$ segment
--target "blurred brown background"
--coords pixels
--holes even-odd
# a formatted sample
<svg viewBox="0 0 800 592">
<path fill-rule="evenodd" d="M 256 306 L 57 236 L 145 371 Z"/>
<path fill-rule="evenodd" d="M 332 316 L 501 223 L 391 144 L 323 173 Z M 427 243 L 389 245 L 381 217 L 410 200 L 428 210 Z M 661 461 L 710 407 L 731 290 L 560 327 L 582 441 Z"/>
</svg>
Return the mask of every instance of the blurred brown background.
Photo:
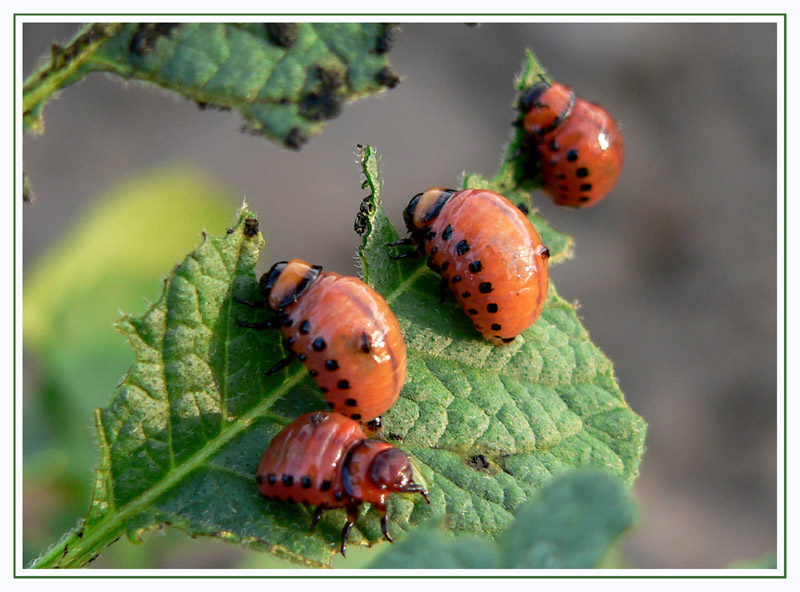
<svg viewBox="0 0 800 592">
<path fill-rule="evenodd" d="M 575 259 L 551 269 L 553 280 L 562 296 L 576 300 L 592 338 L 612 359 L 627 402 L 649 422 L 647 450 L 634 490 L 641 509 L 641 526 L 625 539 L 624 564 L 644 568 L 713 568 L 761 556 L 776 549 L 776 267 L 776 42 L 776 24 L 482 24 L 407 24 L 399 30 L 389 59 L 403 80 L 397 88 L 345 107 L 343 114 L 297 153 L 241 132 L 239 114 L 203 111 L 158 89 L 94 74 L 45 108 L 46 134 L 24 139 L 24 163 L 38 201 L 24 206 L 24 262 L 26 274 L 93 201 L 118 182 L 173 163 L 197 167 L 231 192 L 231 220 L 244 195 L 260 217 L 267 245 L 259 268 L 296 256 L 342 272 L 355 272 L 353 220 L 363 194 L 353 154 L 357 143 L 374 145 L 382 156 L 385 210 L 397 225 L 409 197 L 431 185 L 453 186 L 464 170 L 493 176 L 514 117 L 512 81 L 529 47 L 555 79 L 573 86 L 583 98 L 602 104 L 621 124 L 626 144 L 626 163 L 617 189 L 597 207 L 583 211 L 559 209 L 540 193 L 534 201 L 553 226 L 575 237 Z M 212 542 L 189 541 L 187 552 L 166 551 L 157 557 L 159 567 L 256 565 L 247 553 Z M 26 24 L 23 32 L 25 78 L 54 41 L 68 42 L 78 24 Z M 25 525 L 48 545 L 61 533 L 41 535 L 47 494 L 26 485 Z M 35 358 L 26 357 L 25 410 L 41 405 Z M 26 431 L 26 463 L 43 444 L 36 442 L 38 424 Z M 116 383 L 112 381 L 93 405 L 104 405 Z M 148 298 L 155 299 L 161 287 L 155 276 Z M 92 438 L 90 416 L 82 437 Z M 75 477 L 88 485 L 89 473 Z"/>
</svg>

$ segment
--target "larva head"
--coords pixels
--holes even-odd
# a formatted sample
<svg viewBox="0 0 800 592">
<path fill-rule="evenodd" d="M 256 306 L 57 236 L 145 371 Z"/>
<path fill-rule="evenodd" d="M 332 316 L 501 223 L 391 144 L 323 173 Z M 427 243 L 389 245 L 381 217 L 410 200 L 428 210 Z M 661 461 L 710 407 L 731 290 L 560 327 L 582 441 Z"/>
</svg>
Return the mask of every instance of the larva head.
<svg viewBox="0 0 800 592">
<path fill-rule="evenodd" d="M 413 480 L 413 471 L 410 459 L 406 453 L 384 442 L 365 439 L 352 453 L 345 466 L 343 482 L 346 490 L 351 497 L 380 506 L 384 504 L 389 493 L 420 493 L 428 500 L 427 491 Z"/>
<path fill-rule="evenodd" d="M 278 262 L 266 273 L 260 279 L 259 285 L 262 296 L 266 299 L 270 309 L 277 310 L 295 302 L 308 288 L 318 276 L 322 268 L 308 263 L 299 259 L 293 259 L 288 262 L 284 261 Z"/>
<path fill-rule="evenodd" d="M 570 89 L 561 84 L 557 83 L 551 85 L 543 81 L 534 85 L 520 100 L 520 108 L 523 114 L 523 127 L 531 135 L 543 135 L 553 130 L 565 119 L 570 116 L 575 100 L 575 95 Z"/>
<path fill-rule="evenodd" d="M 420 230 L 430 225 L 446 203 L 457 191 L 438 187 L 433 187 L 413 197 L 403 213 L 404 218 L 408 231 L 413 235 L 417 234 Z"/>
</svg>

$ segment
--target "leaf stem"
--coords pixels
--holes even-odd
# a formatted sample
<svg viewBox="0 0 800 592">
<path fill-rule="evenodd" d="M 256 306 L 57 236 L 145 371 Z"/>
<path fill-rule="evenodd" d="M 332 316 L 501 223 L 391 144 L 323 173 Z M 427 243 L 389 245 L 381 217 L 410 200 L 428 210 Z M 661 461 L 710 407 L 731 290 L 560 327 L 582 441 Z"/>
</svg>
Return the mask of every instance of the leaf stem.
<svg viewBox="0 0 800 592">
<path fill-rule="evenodd" d="M 28 79 L 23 86 L 23 117 L 26 128 L 35 128 L 39 126 L 41 109 L 46 101 L 67 85 L 76 72 L 83 67 L 102 44 L 122 28 L 123 23 L 101 23 L 86 26 L 70 44 L 63 48 L 55 44 L 52 47 L 50 61 Z"/>
</svg>

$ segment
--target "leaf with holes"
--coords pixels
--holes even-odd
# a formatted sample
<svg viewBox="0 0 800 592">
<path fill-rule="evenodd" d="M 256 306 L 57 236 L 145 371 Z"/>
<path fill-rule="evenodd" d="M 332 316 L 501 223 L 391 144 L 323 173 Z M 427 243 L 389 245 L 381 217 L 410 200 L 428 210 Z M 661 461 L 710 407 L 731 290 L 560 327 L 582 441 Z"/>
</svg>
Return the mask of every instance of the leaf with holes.
<svg viewBox="0 0 800 592">
<path fill-rule="evenodd" d="M 94 71 L 109 72 L 130 80 L 141 80 L 178 93 L 195 102 L 202 108 L 237 109 L 246 119 L 250 130 L 296 149 L 321 130 L 326 122 L 339 114 L 344 103 L 393 87 L 400 81 L 389 65 L 387 54 L 394 30 L 391 26 L 377 23 L 197 23 L 101 23 L 87 26 L 64 48 L 54 45 L 50 60 L 25 83 L 23 90 L 23 118 L 25 129 L 41 131 L 43 127 L 42 110 L 47 101 L 59 91 Z"/>
</svg>

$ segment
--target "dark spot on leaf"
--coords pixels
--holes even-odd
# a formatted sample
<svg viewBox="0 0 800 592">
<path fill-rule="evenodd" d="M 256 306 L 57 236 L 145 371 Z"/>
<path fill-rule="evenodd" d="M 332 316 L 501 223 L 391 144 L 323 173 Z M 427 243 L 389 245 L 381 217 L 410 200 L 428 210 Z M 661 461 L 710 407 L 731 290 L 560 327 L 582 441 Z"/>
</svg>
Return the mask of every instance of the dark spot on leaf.
<svg viewBox="0 0 800 592">
<path fill-rule="evenodd" d="M 302 99 L 298 105 L 298 113 L 311 121 L 320 121 L 332 119 L 338 116 L 341 111 L 341 100 L 331 92 L 318 93 L 316 92 L 310 92 Z"/>
<path fill-rule="evenodd" d="M 269 39 L 273 44 L 283 48 L 288 48 L 295 42 L 298 30 L 298 24 L 294 23 L 266 23 L 265 26 L 266 32 Z"/>
<path fill-rule="evenodd" d="M 527 206 L 524 202 L 520 202 L 517 206 L 520 211 L 527 216 L 529 214 L 529 210 Z"/>
<path fill-rule="evenodd" d="M 393 24 L 380 24 L 381 30 L 379 37 L 377 39 L 375 47 L 375 53 L 382 54 L 389 52 L 394 39 L 394 33 L 397 26 Z"/>
<path fill-rule="evenodd" d="M 402 435 L 392 432 L 390 432 L 386 434 L 387 438 L 397 441 L 401 441 L 404 439 Z"/>
<path fill-rule="evenodd" d="M 287 147 L 291 149 L 298 150 L 308 141 L 308 137 L 304 136 L 301 131 L 299 127 L 293 127 L 284 139 L 284 143 Z"/>
<path fill-rule="evenodd" d="M 244 222 L 244 226 L 243 231 L 244 235 L 251 238 L 257 235 L 259 231 L 259 221 L 255 218 L 246 218 Z"/>
<path fill-rule="evenodd" d="M 376 76 L 376 80 L 379 84 L 387 86 L 389 88 L 394 88 L 400 81 L 399 77 L 387 66 L 382 69 Z"/>
<path fill-rule="evenodd" d="M 159 39 L 168 35 L 181 26 L 179 23 L 142 23 L 138 25 L 129 45 L 129 50 L 138 57 L 142 57 L 147 53 L 152 51 Z"/>
<path fill-rule="evenodd" d="M 487 472 L 489 468 L 490 464 L 487 458 L 482 454 L 478 454 L 473 456 L 466 460 L 465 464 L 472 469 Z"/>
</svg>

